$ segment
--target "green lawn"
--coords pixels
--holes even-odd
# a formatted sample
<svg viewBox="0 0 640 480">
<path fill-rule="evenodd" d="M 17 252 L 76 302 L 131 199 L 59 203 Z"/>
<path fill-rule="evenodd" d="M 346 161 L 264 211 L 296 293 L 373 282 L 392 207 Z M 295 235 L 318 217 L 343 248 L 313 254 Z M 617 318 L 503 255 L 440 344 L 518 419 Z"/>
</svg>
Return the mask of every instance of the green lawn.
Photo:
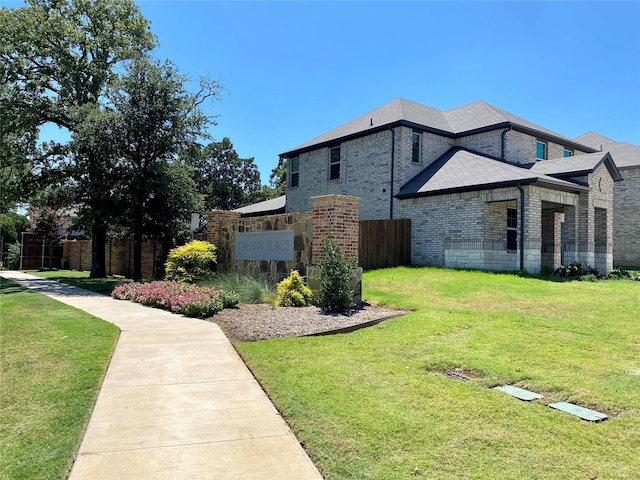
<svg viewBox="0 0 640 480">
<path fill-rule="evenodd" d="M 236 345 L 327 479 L 396 479 L 420 477 L 435 479 L 639 479 L 640 471 L 640 283 L 628 281 L 584 282 L 554 282 L 518 276 L 427 268 L 400 268 L 364 273 L 364 296 L 368 300 L 413 310 L 409 315 L 349 334 L 324 337 L 281 339 Z M 545 406 L 556 401 L 572 402 L 606 413 L 610 419 L 599 423 L 587 422 Z M 526 403 L 491 388 L 507 382 L 545 395 L 541 401 Z M 475 377 L 468 383 L 446 378 L 443 373 L 457 368 Z"/>
<path fill-rule="evenodd" d="M 115 326 L 3 279 L 0 286 L 0 479 L 65 479 L 81 439 L 118 336 L 118 330 Z"/>
<path fill-rule="evenodd" d="M 118 277 L 100 278 L 90 279 L 88 271 L 61 270 L 55 271 L 27 271 L 27 273 L 81 288 L 95 292 L 102 293 L 110 293 L 117 286 L 123 283 L 130 282 L 131 280 Z"/>
</svg>

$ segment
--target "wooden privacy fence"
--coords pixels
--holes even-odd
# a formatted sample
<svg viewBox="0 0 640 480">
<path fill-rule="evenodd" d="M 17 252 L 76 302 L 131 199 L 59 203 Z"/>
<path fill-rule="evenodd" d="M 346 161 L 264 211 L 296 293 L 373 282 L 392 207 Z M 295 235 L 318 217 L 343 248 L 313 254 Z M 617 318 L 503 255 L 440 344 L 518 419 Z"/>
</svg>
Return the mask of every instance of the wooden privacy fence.
<svg viewBox="0 0 640 480">
<path fill-rule="evenodd" d="M 359 265 L 365 270 L 390 267 L 402 265 L 409 265 L 411 261 L 411 219 L 399 219 L 397 220 L 366 220 L 360 221 Z"/>
<path fill-rule="evenodd" d="M 25 233 L 22 236 L 21 261 L 20 268 L 25 269 L 54 268 L 61 268 L 62 246 L 58 245 L 50 246 L 49 243 L 44 242 L 43 237 L 40 235 Z"/>
</svg>

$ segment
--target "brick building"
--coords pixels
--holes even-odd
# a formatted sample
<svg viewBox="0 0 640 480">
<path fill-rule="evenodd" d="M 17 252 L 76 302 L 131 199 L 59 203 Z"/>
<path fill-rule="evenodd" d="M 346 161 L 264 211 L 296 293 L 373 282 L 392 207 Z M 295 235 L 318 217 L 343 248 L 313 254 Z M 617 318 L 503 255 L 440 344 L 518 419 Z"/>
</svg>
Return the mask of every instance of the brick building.
<svg viewBox="0 0 640 480">
<path fill-rule="evenodd" d="M 614 264 L 622 266 L 640 266 L 640 146 L 624 142 L 617 142 L 593 132 L 588 132 L 574 140 L 599 150 L 610 152 L 623 178 L 623 182 L 616 182 L 614 186 L 613 245 Z"/>
<path fill-rule="evenodd" d="M 444 111 L 401 99 L 397 99 L 348 123 L 282 154 L 287 160 L 286 212 L 310 211 L 312 197 L 333 194 L 360 197 L 360 219 L 410 218 L 412 222 L 412 263 L 447 267 L 539 271 L 542 265 L 556 266 L 576 261 L 608 273 L 613 268 L 614 220 L 614 187 L 622 178 L 613 154 L 580 141 L 570 139 L 483 102 L 479 102 Z"/>
</svg>

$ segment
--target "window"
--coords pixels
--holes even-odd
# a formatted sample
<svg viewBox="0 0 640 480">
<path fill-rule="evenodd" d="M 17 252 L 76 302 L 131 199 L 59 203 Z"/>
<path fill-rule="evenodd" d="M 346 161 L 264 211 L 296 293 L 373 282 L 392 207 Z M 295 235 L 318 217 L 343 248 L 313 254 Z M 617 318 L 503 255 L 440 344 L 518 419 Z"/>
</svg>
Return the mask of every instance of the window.
<svg viewBox="0 0 640 480">
<path fill-rule="evenodd" d="M 412 135 L 412 163 L 421 163 L 421 137 L 420 133 L 414 132 Z"/>
<path fill-rule="evenodd" d="M 291 173 L 290 187 L 297 187 L 299 184 L 299 158 L 297 157 L 290 160 L 290 175 Z"/>
<path fill-rule="evenodd" d="M 571 150 L 565 149 L 564 148 L 563 157 L 565 157 L 565 158 L 573 156 L 573 152 Z"/>
<path fill-rule="evenodd" d="M 513 208 L 507 208 L 507 250 L 517 250 L 517 209 Z"/>
<path fill-rule="evenodd" d="M 541 141 L 537 141 L 536 144 L 536 159 L 539 160 L 543 160 L 547 158 L 546 156 L 547 152 L 546 153 L 547 148 L 546 143 Z"/>
<path fill-rule="evenodd" d="M 330 180 L 340 179 L 340 147 L 335 147 L 330 150 L 330 172 L 329 176 Z"/>
</svg>

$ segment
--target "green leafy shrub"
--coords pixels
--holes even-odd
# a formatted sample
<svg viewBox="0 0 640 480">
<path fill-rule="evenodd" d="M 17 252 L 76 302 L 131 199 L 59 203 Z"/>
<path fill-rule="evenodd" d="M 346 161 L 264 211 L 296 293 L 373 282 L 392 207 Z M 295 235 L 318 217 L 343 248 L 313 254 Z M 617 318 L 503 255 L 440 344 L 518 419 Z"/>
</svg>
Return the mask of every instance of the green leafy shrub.
<svg viewBox="0 0 640 480">
<path fill-rule="evenodd" d="M 290 276 L 280 282 L 277 287 L 278 298 L 277 299 L 277 305 L 287 307 L 301 307 L 310 306 L 312 299 L 312 292 L 304 283 L 302 278 L 297 270 L 292 270 Z"/>
<path fill-rule="evenodd" d="M 353 297 L 353 291 L 349 287 L 352 277 L 352 273 L 357 264 L 357 259 L 345 260 L 342 251 L 337 244 L 337 239 L 331 231 L 323 242 L 322 249 L 328 258 L 319 261 L 317 265 L 319 273 L 320 291 L 317 296 L 317 303 L 323 312 L 336 312 L 348 310 L 354 306 Z"/>
<path fill-rule="evenodd" d="M 598 278 L 598 271 L 594 268 L 590 266 L 583 267 L 580 263 L 574 262 L 568 265 L 562 265 L 552 273 L 555 275 L 560 277 L 571 278 L 582 277 L 588 275 L 592 275 Z"/>
<path fill-rule="evenodd" d="M 540 275 L 543 276 L 551 276 L 554 272 L 553 266 L 549 265 L 542 265 L 540 269 Z"/>
<path fill-rule="evenodd" d="M 166 279 L 174 281 L 194 283 L 197 280 L 209 278 L 214 272 L 217 258 L 215 245 L 205 241 L 195 240 L 185 245 L 175 248 L 170 251 L 166 264 Z"/>
<path fill-rule="evenodd" d="M 614 279 L 621 280 L 625 279 L 637 281 L 640 281 L 640 272 L 629 271 L 622 268 L 618 268 L 611 271 L 607 276 L 608 279 Z"/>
<path fill-rule="evenodd" d="M 20 264 L 20 260 L 21 248 L 19 243 L 13 243 L 8 247 L 7 264 L 8 268 L 15 270 L 19 268 Z"/>
</svg>

